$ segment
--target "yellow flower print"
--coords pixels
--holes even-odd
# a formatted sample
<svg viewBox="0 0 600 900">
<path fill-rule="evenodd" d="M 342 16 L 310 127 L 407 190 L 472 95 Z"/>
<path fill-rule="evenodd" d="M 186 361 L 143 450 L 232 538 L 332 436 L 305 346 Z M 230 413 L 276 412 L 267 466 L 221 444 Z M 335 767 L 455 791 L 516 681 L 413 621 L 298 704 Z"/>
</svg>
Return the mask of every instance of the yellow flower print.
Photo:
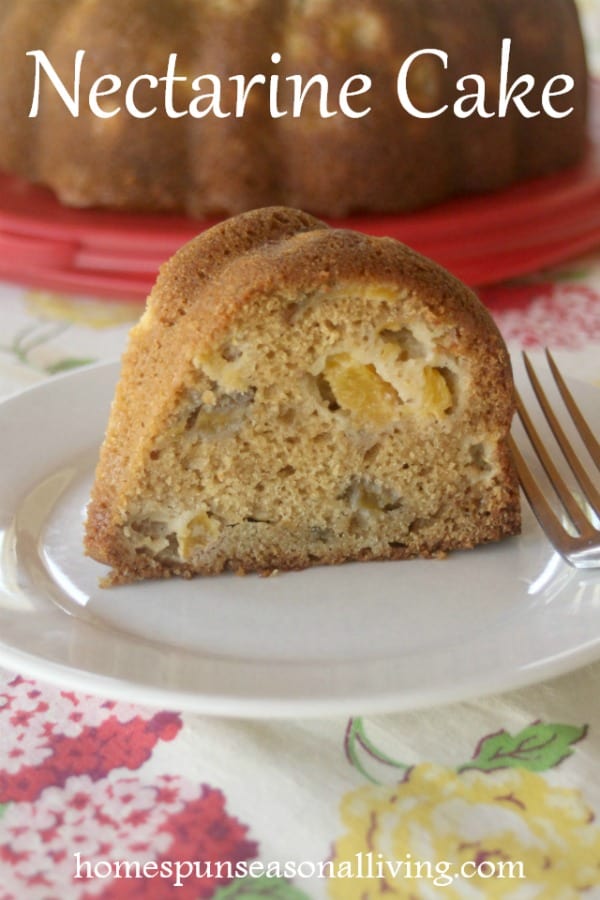
<svg viewBox="0 0 600 900">
<path fill-rule="evenodd" d="M 427 762 L 410 769 L 404 782 L 384 786 L 368 785 L 344 796 L 340 813 L 347 832 L 336 844 L 332 870 L 342 873 L 362 866 L 363 878 L 333 877 L 328 881 L 329 893 L 334 900 L 393 900 L 428 900 L 432 898 L 483 900 L 575 900 L 589 887 L 600 885 L 600 831 L 579 792 L 551 786 L 540 774 L 518 767 L 484 773 L 474 770 L 458 772 Z"/>
<path fill-rule="evenodd" d="M 38 291 L 30 291 L 26 297 L 26 302 L 29 313 L 39 318 L 56 322 L 62 322 L 90 327 L 96 329 L 108 328 L 137 321 L 143 312 L 143 304 L 139 303 L 100 301 L 66 296 L 50 292 Z"/>
</svg>

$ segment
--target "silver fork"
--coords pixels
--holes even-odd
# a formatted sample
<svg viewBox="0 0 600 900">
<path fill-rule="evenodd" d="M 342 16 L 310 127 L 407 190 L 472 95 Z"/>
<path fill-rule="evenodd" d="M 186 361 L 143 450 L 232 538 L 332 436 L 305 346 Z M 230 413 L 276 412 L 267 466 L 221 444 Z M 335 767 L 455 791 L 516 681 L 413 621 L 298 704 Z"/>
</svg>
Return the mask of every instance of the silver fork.
<svg viewBox="0 0 600 900">
<path fill-rule="evenodd" d="M 579 568 L 600 567 L 600 531 L 591 520 L 590 509 L 600 518 L 600 492 L 566 435 L 526 353 L 523 353 L 524 364 L 535 394 L 556 442 L 581 488 L 582 504 L 566 483 L 539 433 L 535 428 L 521 396 L 517 393 L 517 412 L 534 450 L 552 486 L 577 534 L 570 533 L 553 509 L 513 438 L 511 438 L 511 447 L 521 485 L 532 509 L 546 535 L 556 550 L 572 565 Z M 594 465 L 600 472 L 600 446 L 570 392 L 550 352 L 546 350 L 548 365 L 566 408 Z"/>
</svg>

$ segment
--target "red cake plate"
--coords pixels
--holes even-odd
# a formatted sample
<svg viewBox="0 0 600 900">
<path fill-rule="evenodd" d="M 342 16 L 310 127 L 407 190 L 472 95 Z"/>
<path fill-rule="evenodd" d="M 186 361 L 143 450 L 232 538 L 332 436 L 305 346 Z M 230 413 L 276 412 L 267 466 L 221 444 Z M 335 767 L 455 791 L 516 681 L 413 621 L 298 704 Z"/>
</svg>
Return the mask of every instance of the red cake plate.
<svg viewBox="0 0 600 900">
<path fill-rule="evenodd" d="M 456 199 L 410 215 L 367 215 L 329 221 L 334 225 L 399 239 L 442 264 L 471 286 L 482 287 L 557 264 L 600 245 L 600 80 L 591 82 L 591 115 L 589 148 L 584 162 L 574 169 L 543 178 L 527 181 L 498 193 Z M 0 173 L 0 278 L 32 287 L 123 300 L 144 299 L 152 288 L 159 266 L 185 242 L 214 223 L 181 216 L 73 209 L 62 206 L 50 191 Z"/>
</svg>

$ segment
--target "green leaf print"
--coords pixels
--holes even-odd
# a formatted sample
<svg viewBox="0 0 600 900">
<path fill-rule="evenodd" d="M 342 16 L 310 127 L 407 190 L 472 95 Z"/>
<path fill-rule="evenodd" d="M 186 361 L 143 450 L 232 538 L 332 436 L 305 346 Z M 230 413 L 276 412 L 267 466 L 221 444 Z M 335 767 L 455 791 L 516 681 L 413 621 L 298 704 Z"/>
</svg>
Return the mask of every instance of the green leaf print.
<svg viewBox="0 0 600 900">
<path fill-rule="evenodd" d="M 308 900 L 307 895 L 288 882 L 280 878 L 274 878 L 267 876 L 257 878 L 248 877 L 239 879 L 220 889 L 214 895 L 213 900 Z"/>
<path fill-rule="evenodd" d="M 361 758 L 364 754 L 365 761 L 369 759 L 377 763 L 407 772 L 410 767 L 386 754 L 378 748 L 367 736 L 362 718 L 354 717 L 349 720 L 345 740 L 345 750 L 347 758 L 357 771 L 374 784 L 380 783 L 376 777 L 367 769 Z"/>
<path fill-rule="evenodd" d="M 1 820 L 8 807 L 8 804 L 0 804 L 0 818 Z"/>
<path fill-rule="evenodd" d="M 573 281 L 580 281 L 586 278 L 590 275 L 590 267 L 583 267 L 581 268 L 573 268 L 561 270 L 550 273 L 552 280 L 559 283 Z"/>
<path fill-rule="evenodd" d="M 46 367 L 46 372 L 51 375 L 72 370 L 76 368 L 88 365 L 96 361 L 92 358 L 65 358 Z"/>
<path fill-rule="evenodd" d="M 473 759 L 468 763 L 460 767 L 459 771 L 474 769 L 489 771 L 510 767 L 518 767 L 538 772 L 547 770 L 555 766 L 573 753 L 572 746 L 584 737 L 588 726 L 577 727 L 568 725 L 536 722 L 529 726 L 514 736 L 503 730 L 482 739 L 477 748 Z"/>
</svg>

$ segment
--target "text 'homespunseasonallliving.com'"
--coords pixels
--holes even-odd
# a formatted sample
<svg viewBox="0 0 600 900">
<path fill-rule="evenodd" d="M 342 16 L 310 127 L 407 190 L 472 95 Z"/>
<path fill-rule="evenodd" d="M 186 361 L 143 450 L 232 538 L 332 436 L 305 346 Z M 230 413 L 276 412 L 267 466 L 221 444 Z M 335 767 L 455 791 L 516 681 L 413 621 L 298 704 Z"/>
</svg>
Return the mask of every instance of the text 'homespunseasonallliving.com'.
<svg viewBox="0 0 600 900">
<path fill-rule="evenodd" d="M 277 861 L 265 862 L 260 860 L 242 861 L 158 860 L 86 860 L 77 851 L 74 855 L 75 867 L 74 878 L 84 880 L 103 880 L 164 879 L 177 889 L 193 879 L 198 881 L 209 880 L 224 881 L 265 878 L 290 880 L 301 879 L 365 879 L 389 882 L 408 881 L 427 881 L 437 888 L 449 887 L 457 881 L 478 879 L 488 881 L 492 879 L 522 880 L 526 878 L 523 861 L 505 860 L 473 859 L 457 864 L 443 859 L 435 862 L 414 859 L 409 853 L 402 859 L 387 859 L 380 853 L 357 853 L 351 860 L 339 861 Z"/>
</svg>

